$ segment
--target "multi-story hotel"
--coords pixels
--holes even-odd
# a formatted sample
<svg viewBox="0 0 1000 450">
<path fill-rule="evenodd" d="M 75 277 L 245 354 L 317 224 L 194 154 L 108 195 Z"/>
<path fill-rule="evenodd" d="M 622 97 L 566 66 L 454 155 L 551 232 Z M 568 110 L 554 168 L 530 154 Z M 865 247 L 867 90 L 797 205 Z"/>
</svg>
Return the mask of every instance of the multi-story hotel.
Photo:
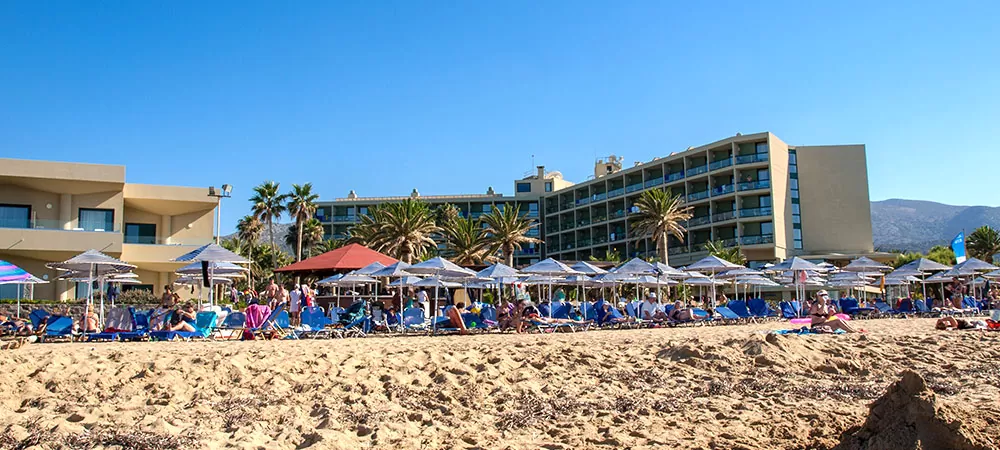
<svg viewBox="0 0 1000 450">
<path fill-rule="evenodd" d="M 462 217 L 477 218 L 489 213 L 495 208 L 502 208 L 507 204 L 517 207 L 521 215 L 540 221 L 541 198 L 544 194 L 558 191 L 573 184 L 564 180 L 559 172 L 546 172 L 539 166 L 537 173 L 525 177 L 515 182 L 515 195 L 507 196 L 494 192 L 493 188 L 488 188 L 485 194 L 441 195 L 422 196 L 415 188 L 409 196 L 389 197 L 358 197 L 353 190 L 344 198 L 339 198 L 330 202 L 319 202 L 316 217 L 323 224 L 326 238 L 347 239 L 350 226 L 357 222 L 360 216 L 368 214 L 369 208 L 382 203 L 402 201 L 407 198 L 416 198 L 429 203 L 433 209 L 448 204 L 455 205 Z M 537 262 L 542 254 L 542 246 L 530 244 L 515 253 L 515 265 L 522 265 Z M 532 236 L 541 238 L 541 225 L 528 232 Z M 438 243 L 439 250 L 445 248 L 445 243 Z"/>
<path fill-rule="evenodd" d="M 518 204 L 526 215 L 539 218 L 543 245 L 524 249 L 515 262 L 524 265 L 546 256 L 568 261 L 605 257 L 612 252 L 623 257 L 656 257 L 655 243 L 648 237 L 634 234 L 631 221 L 638 210 L 634 204 L 646 189 L 666 189 L 683 197 L 695 216 L 686 224 L 688 234 L 683 242 L 671 237 L 667 246 L 671 265 L 685 265 L 707 255 L 704 244 L 713 240 L 741 248 L 753 267 L 796 255 L 813 259 L 840 260 L 873 253 L 865 145 L 790 146 L 769 132 L 747 135 L 739 135 L 624 168 L 622 158 L 612 157 L 596 161 L 593 177 L 577 185 L 567 181 L 557 172 L 546 173 L 540 166 L 536 174 L 515 181 L 513 197 L 496 194 L 491 189 L 484 195 L 420 196 L 415 189 L 412 195 L 435 205 L 451 203 L 474 218 L 506 203 Z M 349 197 L 323 203 L 317 214 L 331 236 L 346 237 L 350 225 L 371 206 L 405 197 L 358 198 L 352 191 Z"/>
<path fill-rule="evenodd" d="M 157 294 L 174 279 L 173 272 L 180 267 L 173 259 L 213 240 L 214 214 L 218 199 L 207 196 L 208 189 L 126 183 L 124 166 L 0 159 L 0 257 L 50 282 L 34 286 L 34 298 L 64 300 L 81 296 L 84 287 L 57 279 L 57 272 L 45 267 L 45 263 L 65 260 L 89 249 L 95 249 L 138 266 L 136 270 L 140 284 L 129 287 L 149 289 Z M 0 298 L 14 298 L 18 288 L 14 285 L 0 285 Z"/>
</svg>

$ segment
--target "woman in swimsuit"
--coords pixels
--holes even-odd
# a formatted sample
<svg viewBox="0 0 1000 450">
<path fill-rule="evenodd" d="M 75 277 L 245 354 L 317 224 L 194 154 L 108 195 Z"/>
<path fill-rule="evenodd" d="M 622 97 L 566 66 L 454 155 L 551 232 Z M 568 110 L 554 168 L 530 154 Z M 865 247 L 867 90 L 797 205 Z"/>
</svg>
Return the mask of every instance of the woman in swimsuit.
<svg viewBox="0 0 1000 450">
<path fill-rule="evenodd" d="M 836 311 L 830 304 L 830 300 L 827 291 L 822 290 L 817 293 L 817 301 L 810 307 L 809 314 L 811 321 L 812 327 L 829 327 L 832 331 L 841 330 L 849 333 L 858 332 L 852 326 L 845 321 L 835 316 Z"/>
<path fill-rule="evenodd" d="M 187 304 L 185 307 L 176 309 L 170 319 L 169 327 L 169 331 L 184 331 L 191 332 L 195 331 L 195 317 L 194 308 L 191 304 Z"/>
</svg>

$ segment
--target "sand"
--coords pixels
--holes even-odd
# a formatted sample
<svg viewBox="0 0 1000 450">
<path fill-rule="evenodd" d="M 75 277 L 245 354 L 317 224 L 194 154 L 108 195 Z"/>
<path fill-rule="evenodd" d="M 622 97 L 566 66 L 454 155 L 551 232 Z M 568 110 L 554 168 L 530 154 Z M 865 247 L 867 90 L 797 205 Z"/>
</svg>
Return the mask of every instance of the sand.
<svg viewBox="0 0 1000 450">
<path fill-rule="evenodd" d="M 381 338 L 312 341 L 72 344 L 33 344 L 0 353 L 0 448 L 244 448 L 251 449 L 464 448 L 531 449 L 644 448 L 796 449 L 815 448 L 999 448 L 1000 333 L 976 331 L 935 332 L 932 319 L 859 321 L 869 332 L 863 335 L 766 336 L 766 330 L 788 326 L 780 324 L 593 332 L 570 334 Z"/>
</svg>

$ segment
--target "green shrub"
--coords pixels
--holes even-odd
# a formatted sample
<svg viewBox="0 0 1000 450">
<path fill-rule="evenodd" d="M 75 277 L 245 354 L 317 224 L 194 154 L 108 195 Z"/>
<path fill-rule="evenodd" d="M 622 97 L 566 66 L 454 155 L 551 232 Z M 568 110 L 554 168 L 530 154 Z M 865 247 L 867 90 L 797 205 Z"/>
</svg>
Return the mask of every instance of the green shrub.
<svg viewBox="0 0 1000 450">
<path fill-rule="evenodd" d="M 119 304 L 156 304 L 160 301 L 154 294 L 146 290 L 138 289 L 133 289 L 120 294 L 116 302 Z"/>
</svg>

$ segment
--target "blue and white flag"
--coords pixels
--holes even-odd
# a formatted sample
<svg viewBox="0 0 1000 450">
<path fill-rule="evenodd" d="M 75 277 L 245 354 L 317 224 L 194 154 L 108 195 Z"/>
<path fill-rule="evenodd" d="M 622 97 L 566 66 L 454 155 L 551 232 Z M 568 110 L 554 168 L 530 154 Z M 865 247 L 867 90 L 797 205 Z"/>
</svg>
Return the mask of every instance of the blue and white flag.
<svg viewBox="0 0 1000 450">
<path fill-rule="evenodd" d="M 960 232 L 951 242 L 951 247 L 955 254 L 957 263 L 961 263 L 966 261 L 966 256 L 965 239 L 964 232 Z"/>
</svg>

